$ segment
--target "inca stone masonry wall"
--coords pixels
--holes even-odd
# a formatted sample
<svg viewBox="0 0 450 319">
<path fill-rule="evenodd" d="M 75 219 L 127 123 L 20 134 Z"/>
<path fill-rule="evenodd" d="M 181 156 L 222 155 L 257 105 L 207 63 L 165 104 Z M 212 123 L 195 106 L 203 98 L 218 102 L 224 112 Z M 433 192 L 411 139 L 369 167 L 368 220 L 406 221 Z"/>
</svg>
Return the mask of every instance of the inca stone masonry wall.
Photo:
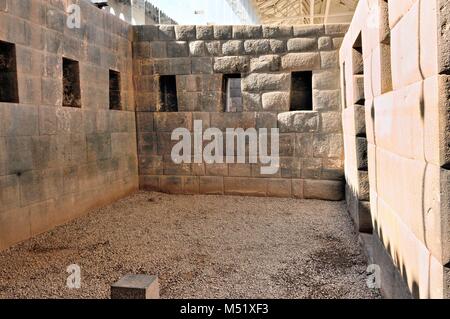
<svg viewBox="0 0 450 319">
<path fill-rule="evenodd" d="M 343 146 L 338 59 L 338 50 L 349 25 L 318 25 L 294 27 L 244 26 L 134 26 L 134 74 L 138 135 L 140 184 L 142 188 L 177 193 L 227 194 L 313 198 L 339 200 L 343 198 Z M 261 175 L 260 164 L 173 164 L 170 156 L 172 147 L 176 142 L 171 141 L 171 131 L 179 126 L 192 130 L 194 120 L 202 120 L 204 128 L 212 127 L 224 130 L 228 128 L 280 128 L 280 142 L 281 168 L 276 175 Z M 309 111 L 290 112 L 291 84 L 291 73 L 298 71 L 312 71 L 313 108 Z M 222 101 L 224 76 L 239 74 L 242 79 L 242 112 L 226 112 Z M 161 112 L 160 97 L 160 77 L 175 74 L 178 100 L 178 112 Z"/>
<path fill-rule="evenodd" d="M 419 0 L 397 1 L 370 0 L 359 2 L 354 19 L 344 40 L 340 55 L 342 74 L 342 86 L 345 93 L 343 120 L 345 147 L 345 171 L 349 209 L 369 253 L 371 261 L 381 267 L 383 294 L 388 297 L 449 298 L 450 288 L 449 264 L 450 260 L 449 129 L 450 56 L 448 51 L 450 34 L 448 27 L 450 8 L 448 1 L 440 0 Z"/>
<path fill-rule="evenodd" d="M 83 214 L 92 207 L 109 203 L 133 191 L 138 188 L 134 100 L 132 76 L 132 49 L 128 24 L 100 10 L 96 9 L 86 0 L 72 2 L 81 5 L 81 29 L 70 29 L 66 27 L 66 8 L 72 1 L 54 0 L 0 0 L 0 40 L 16 44 L 19 103 L 0 103 L 0 250 Z M 81 93 L 81 108 L 63 107 L 62 57 L 78 61 Z M 121 97 L 122 111 L 109 110 L 109 69 L 121 72 Z"/>
</svg>

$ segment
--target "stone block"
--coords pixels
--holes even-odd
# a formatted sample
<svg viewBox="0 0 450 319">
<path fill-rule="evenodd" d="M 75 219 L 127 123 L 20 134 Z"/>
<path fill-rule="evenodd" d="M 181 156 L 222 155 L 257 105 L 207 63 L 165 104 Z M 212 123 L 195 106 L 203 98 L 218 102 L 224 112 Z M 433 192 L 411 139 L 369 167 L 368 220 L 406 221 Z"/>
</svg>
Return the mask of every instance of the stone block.
<svg viewBox="0 0 450 319">
<path fill-rule="evenodd" d="M 254 128 L 255 126 L 255 113 L 253 112 L 228 113 L 223 113 L 215 112 L 211 114 L 211 126 L 219 129 L 224 130 L 228 128 L 243 128 L 241 129 Z"/>
<path fill-rule="evenodd" d="M 356 166 L 358 170 L 368 171 L 368 152 L 367 139 L 362 137 L 357 137 L 355 142 L 356 152 L 356 156 L 357 164 Z"/>
<path fill-rule="evenodd" d="M 144 154 L 140 154 L 139 161 L 139 168 L 140 174 L 145 175 L 163 175 L 163 163 L 162 156 L 152 156 L 152 152 L 148 152 Z"/>
<path fill-rule="evenodd" d="M 158 34 L 159 40 L 164 41 L 171 41 L 176 40 L 175 29 L 176 28 L 172 25 L 160 25 L 159 28 L 159 32 Z"/>
<path fill-rule="evenodd" d="M 274 197 L 287 198 L 292 196 L 292 184 L 291 180 L 287 179 L 269 179 L 267 183 L 267 196 L 272 197 Z"/>
<path fill-rule="evenodd" d="M 244 43 L 244 50 L 246 54 L 257 55 L 266 54 L 270 53 L 270 41 L 265 39 L 261 40 L 246 40 Z"/>
<path fill-rule="evenodd" d="M 250 72 L 275 72 L 279 71 L 280 67 L 281 61 L 280 57 L 277 55 L 266 55 L 256 58 L 252 58 L 250 61 Z"/>
<path fill-rule="evenodd" d="M 86 136 L 87 154 L 88 161 L 94 161 L 107 159 L 111 158 L 111 134 L 92 134 Z"/>
<path fill-rule="evenodd" d="M 231 74 L 242 73 L 246 73 L 249 69 L 249 60 L 247 57 L 237 56 L 231 57 L 220 57 L 214 59 L 214 72 L 220 73 Z"/>
<path fill-rule="evenodd" d="M 292 37 L 293 32 L 293 28 L 289 26 L 273 26 L 265 25 L 267 26 L 263 26 L 263 37 L 266 38 L 288 38 Z"/>
<path fill-rule="evenodd" d="M 192 73 L 195 74 L 212 74 L 213 72 L 213 58 L 192 58 Z"/>
<path fill-rule="evenodd" d="M 111 287 L 111 299 L 159 299 L 159 284 L 158 277 L 154 276 L 142 275 L 138 275 L 128 274 L 115 283 Z"/>
<path fill-rule="evenodd" d="M 272 39 L 269 41 L 270 45 L 271 53 L 278 54 L 285 53 L 287 49 L 286 45 L 286 41 L 276 39 Z"/>
<path fill-rule="evenodd" d="M 167 46 L 165 41 L 153 41 L 155 42 L 150 42 L 150 47 L 149 49 L 151 57 L 156 58 L 167 58 Z M 145 58 L 147 56 L 143 56 L 141 53 L 140 56 Z"/>
<path fill-rule="evenodd" d="M 206 55 L 206 49 L 204 41 L 194 41 L 189 43 L 190 52 L 191 56 L 196 57 L 202 57 Z"/>
<path fill-rule="evenodd" d="M 59 166 L 61 163 L 61 151 L 59 148 L 58 139 L 54 136 L 46 135 L 48 136 L 33 136 L 31 146 L 32 147 L 33 167 L 36 169 L 43 169 L 55 167 Z"/>
<path fill-rule="evenodd" d="M 324 158 L 322 162 L 322 167 L 321 178 L 319 179 L 326 180 L 334 180 L 341 181 L 345 180 L 344 163 L 345 162 L 341 159 L 337 159 L 333 158 L 329 159 Z"/>
<path fill-rule="evenodd" d="M 248 25 L 243 25 L 241 26 L 233 26 L 233 38 L 236 39 L 257 39 L 262 38 L 262 27 L 260 26 Z"/>
<path fill-rule="evenodd" d="M 214 30 L 213 26 L 196 26 L 196 35 L 198 40 L 213 40 L 214 38 Z"/>
<path fill-rule="evenodd" d="M 304 25 L 300 26 L 294 26 L 293 29 L 293 36 L 296 37 L 310 37 L 317 38 L 324 34 L 325 30 L 323 25 Z"/>
<path fill-rule="evenodd" d="M 229 176 L 232 177 L 251 177 L 251 165 L 249 164 L 229 164 Z"/>
<path fill-rule="evenodd" d="M 269 111 L 288 112 L 290 107 L 290 93 L 288 92 L 269 92 L 271 93 L 266 93 L 262 94 L 262 107 L 264 111 Z"/>
<path fill-rule="evenodd" d="M 244 42 L 240 40 L 231 40 L 224 42 L 222 45 L 222 51 L 223 55 L 237 56 L 240 55 L 244 54 Z"/>
<path fill-rule="evenodd" d="M 336 181 L 314 180 L 304 180 L 304 198 L 309 199 L 314 199 L 334 201 L 340 201 L 344 199 L 344 183 L 341 181 Z"/>
<path fill-rule="evenodd" d="M 167 55 L 169 58 L 173 58 L 188 57 L 189 55 L 189 50 L 187 42 L 181 41 L 175 41 L 171 42 L 167 42 Z"/>
<path fill-rule="evenodd" d="M 320 54 L 317 52 L 313 53 L 289 53 L 282 57 L 281 65 L 283 70 L 300 71 L 308 71 L 320 69 L 321 62 L 320 59 Z"/>
<path fill-rule="evenodd" d="M 138 131 L 141 132 L 152 132 L 154 127 L 153 124 L 153 113 L 151 112 L 136 112 L 136 119 L 137 123 L 136 123 Z"/>
<path fill-rule="evenodd" d="M 327 37 L 320 37 L 318 40 L 318 49 L 321 50 L 331 50 L 333 47 L 333 43 L 331 37 L 325 36 Z"/>
<path fill-rule="evenodd" d="M 327 70 L 323 71 L 319 71 L 313 72 L 312 83 L 312 88 L 318 90 L 334 90 L 339 89 L 340 85 L 339 70 Z"/>
<path fill-rule="evenodd" d="M 159 30 L 158 26 L 152 25 L 143 25 L 139 26 L 134 26 L 133 29 L 133 37 L 134 41 L 141 42 L 147 42 L 154 41 L 159 39 L 159 34 L 160 28 Z M 51 11 L 55 11 L 53 10 L 48 10 Z"/>
<path fill-rule="evenodd" d="M 293 179 L 291 180 L 292 186 L 292 196 L 295 198 L 302 199 L 304 198 L 303 189 L 304 181 L 300 179 Z"/>
<path fill-rule="evenodd" d="M 278 126 L 281 133 L 298 133 L 317 132 L 319 123 L 319 114 L 316 112 L 308 112 L 299 111 L 295 112 L 290 112 L 282 113 L 278 114 Z"/>
<path fill-rule="evenodd" d="M 294 39 L 289 39 L 287 42 L 287 47 L 289 52 L 307 52 L 316 51 L 318 48 L 317 41 L 316 39 L 304 38 L 292 38 Z"/>
<path fill-rule="evenodd" d="M 314 110 L 319 111 L 335 111 L 340 110 L 340 90 L 313 90 L 313 102 Z"/>
<path fill-rule="evenodd" d="M 31 143 L 32 143 L 31 137 L 7 137 L 6 140 L 6 149 L 7 159 L 6 163 L 7 169 L 7 175 L 17 174 L 21 174 L 26 171 L 33 169 L 33 163 Z"/>
<path fill-rule="evenodd" d="M 342 36 L 346 34 L 348 30 L 350 25 L 348 24 L 326 24 L 325 27 L 325 34 L 328 35 L 337 36 L 341 35 Z"/>
<path fill-rule="evenodd" d="M 250 178 L 228 177 L 224 177 L 224 184 L 225 194 L 230 195 L 253 196 L 267 196 L 267 180 L 260 178 Z"/>
<path fill-rule="evenodd" d="M 279 137 L 279 155 L 282 157 L 293 157 L 296 145 L 296 134 L 291 134 L 281 133 Z"/>
<path fill-rule="evenodd" d="M 285 91 L 289 90 L 290 84 L 290 78 L 289 74 L 277 74 L 257 73 L 253 73 L 243 78 L 242 83 L 242 90 L 246 92 L 276 91 Z"/>
<path fill-rule="evenodd" d="M 303 133 L 299 134 L 296 134 L 295 147 L 295 156 L 301 158 L 312 158 L 313 156 L 313 145 L 312 141 L 314 140 L 314 135 L 311 133 Z"/>
<path fill-rule="evenodd" d="M 320 114 L 321 119 L 320 126 L 320 131 L 324 133 L 337 133 L 342 132 L 342 122 L 341 113 L 336 111 L 334 112 L 325 112 Z"/>
<path fill-rule="evenodd" d="M 5 211 L 10 210 L 20 205 L 19 188 L 19 177 L 16 175 L 10 175 L 6 176 L 0 176 L 0 199 L 2 204 L 0 207 L 0 213 Z"/>
<path fill-rule="evenodd" d="M 255 93 L 242 92 L 242 94 L 243 110 L 246 112 L 259 111 L 262 109 L 262 105 L 261 94 Z"/>
<path fill-rule="evenodd" d="M 224 194 L 224 178 L 220 176 L 200 176 L 200 186 L 199 186 L 201 195 L 202 194 L 215 195 L 220 195 Z"/>
<path fill-rule="evenodd" d="M 280 157 L 280 170 L 281 176 L 279 177 L 286 178 L 299 178 L 301 177 L 302 169 L 302 160 L 298 158 L 290 157 Z"/>
<path fill-rule="evenodd" d="M 315 158 L 343 158 L 343 138 L 341 134 L 319 134 L 315 136 L 313 141 L 314 155 Z"/>
<path fill-rule="evenodd" d="M 186 194 L 199 194 L 199 178 L 196 176 L 190 177 L 192 176 L 185 176 L 187 177 L 183 177 L 183 193 Z"/>
<path fill-rule="evenodd" d="M 161 192 L 172 194 L 182 194 L 183 192 L 183 182 L 182 177 L 176 176 L 160 176 L 160 188 Z"/>
<path fill-rule="evenodd" d="M 212 56 L 219 56 L 222 54 L 221 43 L 220 41 L 206 41 L 205 43 L 206 49 L 208 54 Z"/>
<path fill-rule="evenodd" d="M 441 36 L 437 38 L 438 44 L 438 74 L 450 74 L 450 31 L 447 26 L 450 24 L 450 5 L 447 1 L 443 0 L 439 0 L 438 13 L 437 15 L 438 17 L 437 27 L 440 32 Z M 426 37 L 427 31 L 421 33 L 421 37 Z M 424 2 L 422 5 L 426 5 Z M 423 28 L 426 26 L 420 26 Z"/>
<path fill-rule="evenodd" d="M 267 128 L 269 129 L 273 128 L 277 128 L 277 114 L 272 112 L 257 112 L 256 115 L 256 127 L 257 129 L 262 128 Z"/>
<path fill-rule="evenodd" d="M 419 36 L 419 2 L 416 2 L 411 9 L 398 23 L 391 31 L 392 73 L 393 89 L 399 89 L 422 80 L 422 76 L 420 72 L 419 51 L 420 53 Z"/>
<path fill-rule="evenodd" d="M 427 141 L 424 146 L 425 156 L 427 162 L 443 167 L 447 167 L 450 163 L 450 146 L 448 142 L 449 138 L 450 124 L 448 120 L 449 116 L 450 86 L 450 76 L 437 76 L 425 80 L 423 88 L 424 100 L 424 140 Z"/>
<path fill-rule="evenodd" d="M 214 26 L 214 38 L 217 40 L 227 40 L 232 38 L 233 32 L 232 26 Z"/>
<path fill-rule="evenodd" d="M 353 95 L 352 104 L 357 104 L 364 105 L 365 100 L 364 81 L 364 75 L 356 75 L 354 76 L 353 87 Z"/>
<path fill-rule="evenodd" d="M 181 41 L 191 41 L 196 40 L 196 27 L 194 26 L 184 26 L 176 25 L 175 28 L 175 32 L 176 40 Z"/>
</svg>

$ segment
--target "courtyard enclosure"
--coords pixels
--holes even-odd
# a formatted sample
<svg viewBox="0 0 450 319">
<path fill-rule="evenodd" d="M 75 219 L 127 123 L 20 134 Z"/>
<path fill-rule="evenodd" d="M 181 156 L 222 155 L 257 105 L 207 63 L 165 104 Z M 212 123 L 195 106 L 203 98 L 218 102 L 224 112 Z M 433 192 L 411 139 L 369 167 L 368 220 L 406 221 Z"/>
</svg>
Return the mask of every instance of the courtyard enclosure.
<svg viewBox="0 0 450 319">
<path fill-rule="evenodd" d="M 169 25 L 133 26 L 95 7 L 88 0 L 0 0 L 0 250 L 5 250 L 20 242 L 82 216 L 94 208 L 110 204 L 140 189 L 182 195 L 163 198 L 208 198 L 202 195 L 245 195 L 277 198 L 276 203 L 304 203 L 295 199 L 346 200 L 347 207 L 370 263 L 381 266 L 381 291 L 385 297 L 450 298 L 450 151 L 449 147 L 450 89 L 450 4 L 445 0 L 360 0 L 351 24 L 201 26 Z M 262 162 L 228 163 L 175 163 L 170 156 L 176 141 L 171 139 L 174 129 L 185 129 L 196 140 L 195 127 L 201 121 L 202 132 L 208 129 L 279 130 L 280 167 L 275 174 L 262 174 Z M 81 28 L 67 26 L 67 8 L 73 4 L 80 5 Z M 249 150 L 255 146 L 248 140 L 245 147 Z M 265 202 L 275 199 L 259 198 Z"/>
</svg>

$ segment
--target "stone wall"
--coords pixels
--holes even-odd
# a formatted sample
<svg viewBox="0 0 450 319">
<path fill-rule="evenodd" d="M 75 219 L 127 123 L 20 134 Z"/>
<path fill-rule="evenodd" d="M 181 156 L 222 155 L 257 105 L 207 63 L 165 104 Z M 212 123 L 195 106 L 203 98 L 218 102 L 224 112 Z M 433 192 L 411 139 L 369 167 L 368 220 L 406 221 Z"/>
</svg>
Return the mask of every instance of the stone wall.
<svg viewBox="0 0 450 319">
<path fill-rule="evenodd" d="M 448 21 L 450 14 L 450 6 L 446 0 L 420 0 L 398 1 L 370 0 L 360 2 L 340 52 L 342 75 L 342 86 L 345 93 L 343 116 L 345 147 L 345 170 L 349 209 L 372 261 L 381 266 L 383 294 L 387 297 L 396 297 L 449 298 L 450 284 L 449 269 L 450 253 L 449 190 L 449 79 L 449 40 Z"/>
<path fill-rule="evenodd" d="M 111 202 L 138 188 L 133 84 L 132 79 L 132 49 L 128 24 L 94 7 L 86 0 L 76 1 L 81 7 L 81 29 L 69 29 L 66 25 L 66 9 L 73 1 L 58 0 L 0 0 L 0 40 L 15 44 L 19 103 L 0 103 L 0 250 L 84 214 L 88 209 Z M 62 57 L 78 61 L 81 95 L 81 108 L 63 107 Z M 109 69 L 121 72 L 121 99 L 122 111 L 109 110 Z"/>
<path fill-rule="evenodd" d="M 140 184 L 142 188 L 173 193 L 228 194 L 309 198 L 340 200 L 343 196 L 343 146 L 339 81 L 338 50 L 349 25 L 316 25 L 312 26 L 279 27 L 261 26 L 134 26 L 134 65 L 138 135 Z M 176 142 L 171 141 L 171 132 L 179 126 L 192 130 L 194 120 L 203 120 L 203 127 L 228 128 L 280 128 L 280 142 L 281 167 L 276 175 L 261 175 L 259 164 L 196 164 L 175 165 L 170 156 L 172 147 Z M 312 92 L 313 106 L 311 110 L 290 112 L 291 86 L 291 73 L 300 71 L 310 71 L 312 75 Z M 237 74 L 242 78 L 241 92 L 242 96 L 242 112 L 226 112 L 223 101 L 225 77 Z M 167 75 L 176 75 L 178 112 L 161 112 L 160 97 L 160 78 Z"/>
</svg>

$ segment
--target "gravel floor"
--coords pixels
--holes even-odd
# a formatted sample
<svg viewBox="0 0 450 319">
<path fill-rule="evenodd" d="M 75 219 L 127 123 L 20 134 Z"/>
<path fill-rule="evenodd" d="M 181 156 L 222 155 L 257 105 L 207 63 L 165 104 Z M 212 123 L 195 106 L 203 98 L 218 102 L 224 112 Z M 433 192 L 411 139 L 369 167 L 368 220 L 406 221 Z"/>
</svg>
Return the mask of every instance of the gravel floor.
<svg viewBox="0 0 450 319">
<path fill-rule="evenodd" d="M 378 294 L 366 288 L 366 264 L 358 246 L 356 237 L 342 203 L 285 199 L 215 196 L 176 196 L 157 193 L 141 192 L 106 207 L 93 211 L 89 215 L 28 241 L 0 254 L 0 298 L 109 298 L 109 285 L 128 273 L 158 274 L 160 281 L 162 298 L 379 298 Z M 76 263 L 82 268 L 82 289 L 70 290 L 65 287 L 67 275 L 66 266 Z"/>
</svg>

